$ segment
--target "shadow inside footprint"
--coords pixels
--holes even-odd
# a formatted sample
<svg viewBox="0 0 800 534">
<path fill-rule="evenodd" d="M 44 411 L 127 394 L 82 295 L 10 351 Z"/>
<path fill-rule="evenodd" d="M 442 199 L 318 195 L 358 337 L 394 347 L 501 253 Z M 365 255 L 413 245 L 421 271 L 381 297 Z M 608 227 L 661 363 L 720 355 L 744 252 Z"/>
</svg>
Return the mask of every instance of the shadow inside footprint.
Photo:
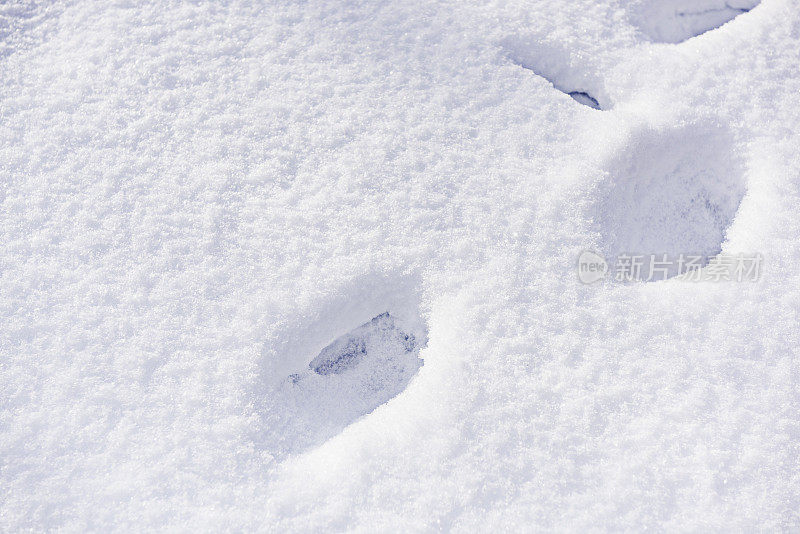
<svg viewBox="0 0 800 534">
<path fill-rule="evenodd" d="M 601 88 L 602 84 L 595 72 L 595 68 L 587 58 L 572 54 L 567 50 L 555 44 L 544 42 L 532 36 L 513 36 L 505 39 L 500 43 L 505 55 L 514 63 L 549 81 L 555 89 L 569 96 L 577 102 L 597 110 L 610 108 L 609 100 L 605 96 Z"/>
<path fill-rule="evenodd" d="M 403 391 L 423 364 L 418 352 L 426 345 L 426 334 L 416 323 L 404 321 L 395 315 L 385 312 L 336 339 L 320 351 L 305 370 L 292 374 L 269 394 L 269 441 L 273 452 L 294 453 L 322 443 L 362 416 L 368 414 Z"/>
<path fill-rule="evenodd" d="M 652 42 L 679 43 L 717 28 L 757 6 L 761 0 L 645 0 L 633 6 L 631 14 L 632 21 Z"/>
<path fill-rule="evenodd" d="M 600 110 L 601 108 L 598 102 L 594 97 L 589 94 L 585 92 L 579 91 L 573 91 L 568 93 L 568 95 L 578 102 L 582 104 L 590 107 L 594 109 Z"/>
<path fill-rule="evenodd" d="M 744 166 L 735 151 L 731 134 L 722 128 L 714 126 L 691 126 L 667 131 L 644 129 L 633 133 L 628 144 L 607 163 L 596 220 L 601 241 L 601 252 L 612 265 L 622 257 L 640 257 L 644 262 L 638 279 L 647 281 L 648 261 L 665 256 L 673 260 L 661 280 L 678 274 L 680 256 L 701 256 L 707 260 L 720 252 L 728 230 L 745 192 Z"/>
</svg>

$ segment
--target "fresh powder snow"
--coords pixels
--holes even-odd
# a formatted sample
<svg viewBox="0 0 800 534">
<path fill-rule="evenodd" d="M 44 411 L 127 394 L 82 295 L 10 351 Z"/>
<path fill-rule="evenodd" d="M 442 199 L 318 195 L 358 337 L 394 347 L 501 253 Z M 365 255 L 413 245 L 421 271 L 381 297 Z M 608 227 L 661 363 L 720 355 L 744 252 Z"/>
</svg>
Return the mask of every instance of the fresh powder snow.
<svg viewBox="0 0 800 534">
<path fill-rule="evenodd" d="M 0 4 L 0 531 L 128 532 L 444 532 L 547 531 L 787 532 L 800 530 L 800 7 L 797 0 L 265 0 L 3 0 Z"/>
</svg>

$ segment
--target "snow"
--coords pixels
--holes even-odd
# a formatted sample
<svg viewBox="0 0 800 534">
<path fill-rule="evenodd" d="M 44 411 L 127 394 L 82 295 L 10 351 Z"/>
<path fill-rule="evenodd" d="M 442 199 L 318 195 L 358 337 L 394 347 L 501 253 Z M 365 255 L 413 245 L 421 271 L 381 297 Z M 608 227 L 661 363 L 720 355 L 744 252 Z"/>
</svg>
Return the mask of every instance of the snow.
<svg viewBox="0 0 800 534">
<path fill-rule="evenodd" d="M 308 365 L 307 369 L 292 374 L 273 389 L 264 394 L 265 405 L 263 410 L 271 419 L 262 438 L 272 453 L 281 455 L 306 449 L 314 444 L 319 444 L 334 436 L 360 417 L 368 414 L 403 391 L 422 365 L 419 355 L 427 340 L 419 318 L 410 321 L 385 312 L 340 337 L 324 348 Z"/>
<path fill-rule="evenodd" d="M 605 168 L 605 180 L 594 195 L 599 199 L 594 217 L 597 232 L 601 235 L 601 251 L 605 257 L 616 258 L 624 254 L 648 254 L 655 250 L 671 259 L 687 253 L 711 258 L 721 251 L 727 229 L 739 207 L 745 192 L 744 176 L 745 170 L 739 154 L 730 150 L 733 143 L 732 134 L 719 125 L 707 124 L 707 120 L 662 131 L 651 126 L 637 127 L 628 136 L 621 151 L 610 156 Z M 669 271 L 675 275 L 675 265 Z"/>
<path fill-rule="evenodd" d="M 800 274 L 800 134 L 800 12 L 795 1 L 565 0 L 337 2 L 69 1 L 48 3 L 20 0 L 0 6 L 0 528 L 81 531 L 544 530 L 796 530 L 800 525 Z M 647 253 L 763 254 L 764 273 L 756 282 L 580 283 L 575 262 L 586 249 L 611 257 L 632 247 Z M 328 375 L 314 372 L 343 338 L 364 342 L 359 364 Z"/>
<path fill-rule="evenodd" d="M 642 32 L 653 41 L 657 42 L 678 43 L 716 28 L 730 21 L 739 15 L 748 12 L 758 4 L 760 0 L 675 0 L 668 2 L 657 0 L 642 0 L 634 3 L 634 20 Z"/>
</svg>

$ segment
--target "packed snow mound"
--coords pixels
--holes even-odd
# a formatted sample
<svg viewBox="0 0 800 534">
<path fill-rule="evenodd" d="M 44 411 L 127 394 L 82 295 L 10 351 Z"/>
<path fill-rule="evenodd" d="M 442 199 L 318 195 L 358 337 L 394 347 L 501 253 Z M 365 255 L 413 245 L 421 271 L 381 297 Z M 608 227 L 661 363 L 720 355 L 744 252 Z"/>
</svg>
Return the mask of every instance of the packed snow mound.
<svg viewBox="0 0 800 534">
<path fill-rule="evenodd" d="M 653 42 L 678 43 L 719 27 L 740 15 L 749 11 L 759 4 L 761 0 L 639 0 L 632 3 L 632 20 Z"/>
</svg>

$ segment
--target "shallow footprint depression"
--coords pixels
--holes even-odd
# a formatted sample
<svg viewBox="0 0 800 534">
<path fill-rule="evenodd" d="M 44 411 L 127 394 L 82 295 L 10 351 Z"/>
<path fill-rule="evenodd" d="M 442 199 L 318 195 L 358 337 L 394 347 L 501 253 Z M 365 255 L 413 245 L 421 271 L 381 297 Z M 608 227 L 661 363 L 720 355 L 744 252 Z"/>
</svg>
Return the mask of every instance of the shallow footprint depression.
<svg viewBox="0 0 800 534">
<path fill-rule="evenodd" d="M 389 312 L 385 312 L 335 339 L 315 356 L 306 368 L 290 375 L 270 393 L 270 440 L 273 451 L 296 452 L 320 444 L 338 433 L 360 417 L 368 414 L 403 391 L 424 364 L 418 355 L 427 342 L 427 335 L 418 320 L 409 321 Z"/>
<path fill-rule="evenodd" d="M 729 22 L 740 15 L 749 11 L 759 4 L 761 0 L 646 0 L 633 4 L 632 21 L 651 42 L 679 43 L 717 28 Z"/>
<path fill-rule="evenodd" d="M 722 250 L 728 228 L 734 218 L 745 192 L 744 167 L 734 150 L 732 137 L 723 127 L 694 125 L 665 131 L 645 129 L 633 133 L 626 146 L 608 160 L 601 188 L 596 218 L 603 256 L 612 261 L 621 255 L 666 256 L 672 258 L 688 255 L 714 256 Z M 673 266 L 670 276 L 677 274 Z"/>
</svg>

